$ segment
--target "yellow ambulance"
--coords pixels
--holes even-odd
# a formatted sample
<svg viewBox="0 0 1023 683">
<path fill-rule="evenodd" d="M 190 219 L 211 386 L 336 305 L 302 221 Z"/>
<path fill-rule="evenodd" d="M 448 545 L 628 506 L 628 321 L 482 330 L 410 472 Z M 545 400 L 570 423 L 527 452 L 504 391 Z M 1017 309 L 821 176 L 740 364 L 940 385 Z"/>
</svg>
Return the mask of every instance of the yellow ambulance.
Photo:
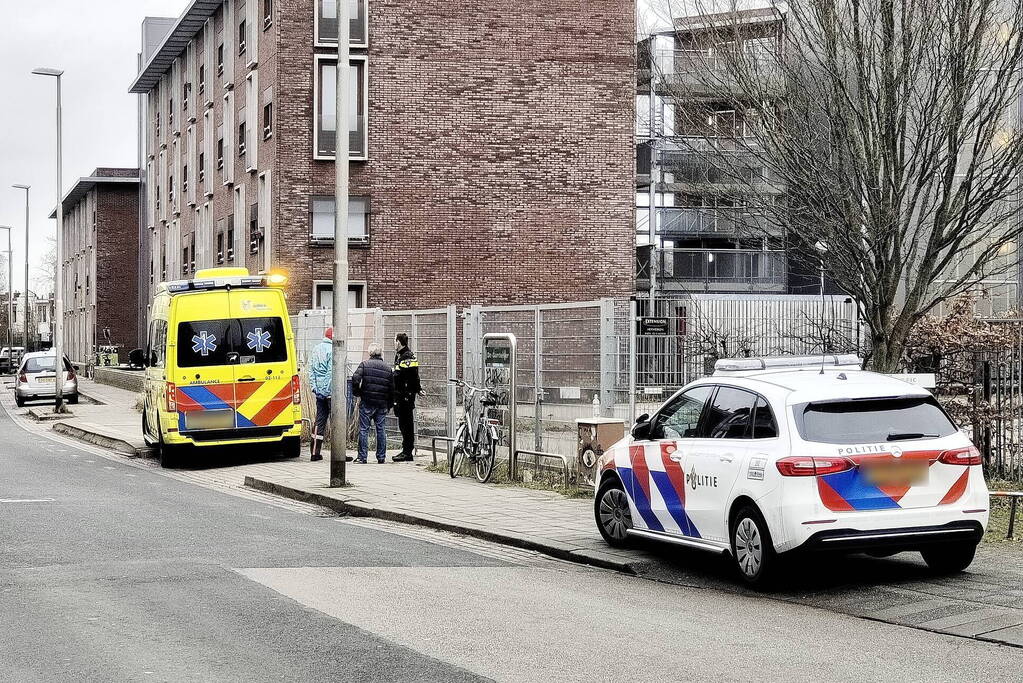
<svg viewBox="0 0 1023 683">
<path fill-rule="evenodd" d="M 149 317 L 146 349 L 142 430 L 147 444 L 158 447 L 164 468 L 179 462 L 185 450 L 205 454 L 215 447 L 234 444 L 280 444 L 285 456 L 296 457 L 301 449 L 302 410 L 294 339 L 282 286 L 286 283 L 285 275 L 251 275 L 244 267 L 199 270 L 193 279 L 161 283 L 156 290 Z"/>
</svg>

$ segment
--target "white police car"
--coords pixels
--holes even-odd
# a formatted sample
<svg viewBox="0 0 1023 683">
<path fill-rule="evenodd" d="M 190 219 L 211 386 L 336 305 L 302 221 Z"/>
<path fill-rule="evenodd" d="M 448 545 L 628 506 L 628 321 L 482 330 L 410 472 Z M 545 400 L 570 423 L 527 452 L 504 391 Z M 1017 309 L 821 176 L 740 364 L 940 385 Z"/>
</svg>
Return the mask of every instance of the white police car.
<svg viewBox="0 0 1023 683">
<path fill-rule="evenodd" d="M 882 556 L 908 550 L 919 551 L 932 569 L 945 572 L 960 571 L 970 564 L 988 521 L 988 491 L 980 468 L 981 456 L 928 391 L 891 377 L 861 370 L 856 356 L 721 360 L 717 362 L 714 375 L 691 383 L 667 400 L 653 416 L 641 416 L 628 436 L 604 453 L 597 465 L 600 474 L 594 503 L 597 529 L 610 545 L 624 545 L 633 537 L 655 539 L 731 555 L 742 578 L 754 585 L 771 576 L 778 554 L 796 550 L 841 550 Z"/>
</svg>

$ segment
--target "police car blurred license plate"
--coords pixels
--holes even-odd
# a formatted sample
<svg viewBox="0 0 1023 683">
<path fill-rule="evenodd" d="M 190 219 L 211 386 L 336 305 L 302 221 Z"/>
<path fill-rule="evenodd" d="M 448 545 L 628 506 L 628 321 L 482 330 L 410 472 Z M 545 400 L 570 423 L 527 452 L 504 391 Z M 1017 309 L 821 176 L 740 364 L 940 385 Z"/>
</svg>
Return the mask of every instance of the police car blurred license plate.
<svg viewBox="0 0 1023 683">
<path fill-rule="evenodd" d="M 187 430 L 198 430 L 229 429 L 235 427 L 234 412 L 231 410 L 213 410 L 211 411 L 198 411 L 186 413 L 186 417 L 185 421 Z"/>
<path fill-rule="evenodd" d="M 901 462 L 867 465 L 862 466 L 867 479 L 873 484 L 883 486 L 908 486 L 926 484 L 928 474 L 928 463 L 924 460 L 914 462 Z"/>
</svg>

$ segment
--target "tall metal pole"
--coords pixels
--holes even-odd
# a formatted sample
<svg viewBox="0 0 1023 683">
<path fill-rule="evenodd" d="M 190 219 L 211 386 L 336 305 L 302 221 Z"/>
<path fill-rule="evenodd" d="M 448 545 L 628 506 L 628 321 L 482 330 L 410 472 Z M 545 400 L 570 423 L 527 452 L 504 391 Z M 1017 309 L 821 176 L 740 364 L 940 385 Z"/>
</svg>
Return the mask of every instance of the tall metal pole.
<svg viewBox="0 0 1023 683">
<path fill-rule="evenodd" d="M 657 81 L 657 75 L 656 70 L 658 66 L 655 53 L 656 35 L 651 35 L 649 39 L 650 73 L 649 94 L 648 102 L 649 152 L 650 160 L 648 198 L 648 237 L 651 245 L 649 269 L 650 273 L 649 282 L 649 293 L 650 305 L 647 315 L 657 316 L 656 303 L 658 270 L 660 265 L 659 251 L 660 247 L 657 230 L 656 188 L 657 166 L 657 137 L 656 112 L 657 102 L 655 89 Z"/>
<path fill-rule="evenodd" d="M 54 323 L 53 346 L 55 358 L 55 396 L 54 413 L 66 413 L 63 400 L 63 315 L 62 268 L 63 264 L 62 231 L 63 218 L 62 195 L 62 123 L 61 78 L 63 71 L 49 68 L 36 68 L 32 73 L 36 75 L 56 77 L 56 184 L 55 188 L 56 202 L 56 264 L 54 276 Z"/>
<path fill-rule="evenodd" d="M 346 485 L 347 425 L 347 396 L 346 373 L 348 324 L 348 224 L 349 168 L 349 42 L 350 30 L 348 1 L 336 2 L 338 17 L 338 59 L 336 71 L 335 140 L 335 204 L 333 310 L 333 346 L 331 430 L 330 487 L 337 487 Z"/>
<path fill-rule="evenodd" d="M 29 248 L 30 240 L 29 227 L 30 223 L 29 202 L 29 195 L 30 185 L 25 185 L 15 184 L 14 188 L 25 190 L 25 250 L 24 273 L 24 318 L 23 323 L 24 333 L 23 344 L 25 353 L 29 352 L 29 322 L 30 318 L 29 303 Z"/>
<path fill-rule="evenodd" d="M 13 360 L 13 259 L 11 235 L 14 229 L 9 226 L 0 226 L 0 230 L 5 230 L 7 233 L 8 247 L 7 251 L 8 261 L 8 293 L 7 334 L 7 358 L 10 373 L 14 371 Z"/>
</svg>

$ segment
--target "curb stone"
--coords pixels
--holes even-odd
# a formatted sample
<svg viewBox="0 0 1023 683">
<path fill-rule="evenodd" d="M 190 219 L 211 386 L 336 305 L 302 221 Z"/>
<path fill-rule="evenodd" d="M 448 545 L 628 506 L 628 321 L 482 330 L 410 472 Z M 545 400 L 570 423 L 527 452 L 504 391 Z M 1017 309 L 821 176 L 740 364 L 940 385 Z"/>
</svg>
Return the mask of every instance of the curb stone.
<svg viewBox="0 0 1023 683">
<path fill-rule="evenodd" d="M 246 475 L 243 486 L 253 489 L 302 502 L 315 504 L 343 514 L 359 517 L 370 517 L 403 523 L 412 524 L 465 535 L 505 545 L 539 552 L 560 559 L 635 575 L 642 573 L 642 563 L 620 560 L 599 552 L 573 547 L 557 541 L 549 541 L 537 536 L 529 536 L 507 531 L 497 531 L 468 524 L 456 524 L 428 515 L 420 515 L 384 507 L 378 507 L 352 499 L 346 500 Z"/>
<path fill-rule="evenodd" d="M 52 430 L 60 434 L 91 444 L 102 447 L 120 454 L 136 458 L 153 457 L 153 448 L 140 448 L 124 440 L 99 434 L 68 423 L 59 422 L 53 425 Z"/>
</svg>

